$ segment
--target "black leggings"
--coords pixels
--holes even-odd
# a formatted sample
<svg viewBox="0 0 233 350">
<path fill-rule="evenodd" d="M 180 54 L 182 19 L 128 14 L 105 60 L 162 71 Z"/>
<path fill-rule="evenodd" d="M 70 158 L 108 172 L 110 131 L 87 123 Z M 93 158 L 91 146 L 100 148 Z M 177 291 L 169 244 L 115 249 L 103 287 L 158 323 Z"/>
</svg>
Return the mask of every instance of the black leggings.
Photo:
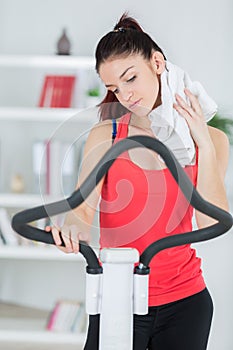
<svg viewBox="0 0 233 350">
<path fill-rule="evenodd" d="M 213 313 L 213 304 L 208 290 L 204 289 L 203 291 L 192 296 L 170 303 L 156 307 L 150 307 L 148 315 L 134 315 L 134 343 L 133 350 L 206 350 Z M 87 340 L 84 350 L 98 350 L 99 330 L 99 315 L 90 316 Z"/>
</svg>

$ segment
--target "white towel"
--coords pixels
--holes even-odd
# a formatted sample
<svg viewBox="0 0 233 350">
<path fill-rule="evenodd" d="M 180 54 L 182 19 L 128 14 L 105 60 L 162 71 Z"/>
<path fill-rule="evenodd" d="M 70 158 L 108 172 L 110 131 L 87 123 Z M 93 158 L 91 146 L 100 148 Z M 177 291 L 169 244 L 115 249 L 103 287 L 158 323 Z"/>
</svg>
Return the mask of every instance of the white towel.
<svg viewBox="0 0 233 350">
<path fill-rule="evenodd" d="M 166 67 L 167 67 L 161 75 L 161 96 L 162 104 L 151 112 L 148 117 L 151 121 L 151 127 L 155 136 L 171 150 L 182 166 L 194 164 L 195 160 L 195 146 L 186 121 L 173 107 L 173 103 L 176 103 L 175 94 L 179 94 L 187 103 L 188 101 L 186 96 L 184 93 L 184 88 L 187 88 L 197 97 L 203 112 L 206 122 L 207 122 L 217 113 L 217 106 L 213 99 L 209 97 L 202 85 L 196 81 L 192 82 L 188 74 L 180 68 L 170 62 L 166 62 Z"/>
</svg>

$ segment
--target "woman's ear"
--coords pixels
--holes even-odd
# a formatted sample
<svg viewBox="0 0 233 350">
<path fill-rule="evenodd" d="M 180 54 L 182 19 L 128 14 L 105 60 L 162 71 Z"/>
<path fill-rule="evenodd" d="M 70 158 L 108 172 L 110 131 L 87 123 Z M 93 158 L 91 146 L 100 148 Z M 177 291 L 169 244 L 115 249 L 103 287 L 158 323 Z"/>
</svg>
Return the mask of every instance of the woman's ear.
<svg viewBox="0 0 233 350">
<path fill-rule="evenodd" d="M 162 74 L 165 69 L 166 65 L 166 63 L 164 57 L 162 53 L 158 51 L 154 51 L 152 54 L 151 59 L 152 66 L 156 74 Z"/>
</svg>

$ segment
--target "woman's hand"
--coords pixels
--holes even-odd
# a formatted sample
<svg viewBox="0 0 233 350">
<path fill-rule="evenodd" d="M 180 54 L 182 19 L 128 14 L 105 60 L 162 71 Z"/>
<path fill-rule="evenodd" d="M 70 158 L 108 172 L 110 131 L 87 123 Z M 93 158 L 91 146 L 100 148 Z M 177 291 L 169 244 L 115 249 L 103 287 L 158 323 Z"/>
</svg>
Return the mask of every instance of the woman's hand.
<svg viewBox="0 0 233 350">
<path fill-rule="evenodd" d="M 46 226 L 45 229 L 46 232 L 51 232 L 52 236 L 53 236 L 56 246 L 62 251 L 66 253 L 73 253 L 77 254 L 79 251 L 79 241 L 84 241 L 89 244 L 90 240 L 89 234 L 82 232 L 79 230 L 77 225 L 73 224 L 74 225 L 65 225 L 60 228 L 55 226 Z M 65 245 L 66 246 L 61 246 L 62 244 L 62 239 Z"/>
<path fill-rule="evenodd" d="M 228 204 L 226 192 L 224 184 L 224 177 L 227 169 L 229 149 L 228 140 L 225 134 L 219 130 L 208 126 L 206 122 L 201 108 L 197 98 L 187 89 L 184 90 L 190 102 L 190 106 L 178 95 L 176 95 L 176 99 L 177 103 L 173 105 L 175 109 L 186 120 L 190 130 L 191 135 L 199 150 L 198 155 L 198 172 L 196 189 L 201 194 L 204 199 L 221 208 L 228 210 Z M 217 221 L 196 210 L 196 220 L 198 228 L 203 228 L 213 224 Z"/>
<path fill-rule="evenodd" d="M 173 105 L 176 111 L 183 117 L 184 117 L 189 127 L 192 136 L 195 142 L 199 148 L 201 148 L 212 144 L 211 138 L 209 133 L 207 124 L 204 117 L 201 107 L 196 96 L 191 93 L 187 88 L 184 91 L 190 102 L 190 105 L 186 103 L 184 99 L 180 95 L 176 94 L 176 99 L 177 103 Z"/>
</svg>

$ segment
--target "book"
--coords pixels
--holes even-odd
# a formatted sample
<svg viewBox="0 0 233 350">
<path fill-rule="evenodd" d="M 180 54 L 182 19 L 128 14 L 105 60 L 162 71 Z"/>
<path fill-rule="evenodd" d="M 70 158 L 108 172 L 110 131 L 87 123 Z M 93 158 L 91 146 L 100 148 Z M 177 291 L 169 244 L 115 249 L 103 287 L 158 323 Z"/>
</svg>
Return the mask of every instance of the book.
<svg viewBox="0 0 233 350">
<path fill-rule="evenodd" d="M 47 324 L 46 329 L 50 331 L 61 332 L 66 332 L 81 331 L 83 326 L 84 320 L 83 304 L 77 301 L 67 300 L 58 300 L 55 305 L 49 317 Z"/>
<path fill-rule="evenodd" d="M 72 333 L 81 333 L 85 331 L 85 328 L 87 320 L 85 306 L 83 303 L 80 306 L 79 310 L 77 311 L 76 316 L 72 325 L 71 330 Z"/>
<path fill-rule="evenodd" d="M 7 243 L 5 238 L 0 228 L 0 245 L 6 245 Z"/>
<path fill-rule="evenodd" d="M 55 139 L 53 140 L 34 141 L 32 148 L 32 158 L 34 182 L 34 192 L 37 193 L 57 196 L 62 195 L 69 195 L 74 191 L 76 183 L 77 169 L 75 172 L 76 165 L 75 146 L 66 142 Z"/>
<path fill-rule="evenodd" d="M 75 76 L 71 75 L 70 76 L 66 75 L 61 76 L 55 75 L 49 75 L 45 76 L 40 97 L 39 102 L 39 107 L 56 108 L 67 108 L 71 107 L 76 78 Z"/>
<path fill-rule="evenodd" d="M 37 140 L 33 143 L 32 148 L 32 163 L 34 182 L 33 187 L 33 191 L 36 193 L 40 193 L 44 194 L 47 193 L 47 186 L 50 184 L 47 184 L 47 178 L 46 174 L 47 170 L 47 162 L 46 145 L 46 141 Z"/>
<path fill-rule="evenodd" d="M 3 243 L 3 244 L 10 245 L 18 245 L 18 239 L 17 235 L 13 229 L 12 230 L 10 218 L 5 208 L 0 208 L 0 225 L 1 239 Z"/>
<path fill-rule="evenodd" d="M 75 150 L 75 148 L 74 144 L 71 144 L 67 142 L 63 142 L 61 145 L 60 155 L 61 159 L 61 179 L 62 177 L 61 186 L 61 193 L 65 195 L 69 195 L 74 191 L 76 184 L 77 180 L 76 178 L 78 174 L 77 173 Z"/>
</svg>

